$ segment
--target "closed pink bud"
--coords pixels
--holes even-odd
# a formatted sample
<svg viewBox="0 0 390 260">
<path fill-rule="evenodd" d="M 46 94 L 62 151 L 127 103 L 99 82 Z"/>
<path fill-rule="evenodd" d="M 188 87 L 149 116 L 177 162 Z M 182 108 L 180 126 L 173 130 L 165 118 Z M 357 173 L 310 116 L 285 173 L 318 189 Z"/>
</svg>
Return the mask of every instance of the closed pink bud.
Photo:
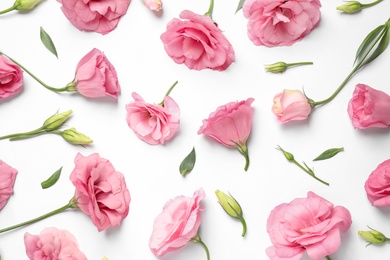
<svg viewBox="0 0 390 260">
<path fill-rule="evenodd" d="M 307 97 L 299 90 L 283 90 L 283 92 L 278 94 L 274 96 L 273 103 L 272 112 L 277 116 L 277 120 L 283 124 L 295 120 L 304 120 L 308 117 L 311 112 L 311 106 L 308 101 Z"/>
<path fill-rule="evenodd" d="M 0 161 L 0 210 L 5 206 L 9 198 L 12 194 L 15 181 L 18 171 L 7 164 L 1 160 Z"/>
<path fill-rule="evenodd" d="M 151 10 L 154 11 L 160 11 L 162 8 L 162 4 L 161 0 L 144 0 L 145 5 Z"/>
</svg>

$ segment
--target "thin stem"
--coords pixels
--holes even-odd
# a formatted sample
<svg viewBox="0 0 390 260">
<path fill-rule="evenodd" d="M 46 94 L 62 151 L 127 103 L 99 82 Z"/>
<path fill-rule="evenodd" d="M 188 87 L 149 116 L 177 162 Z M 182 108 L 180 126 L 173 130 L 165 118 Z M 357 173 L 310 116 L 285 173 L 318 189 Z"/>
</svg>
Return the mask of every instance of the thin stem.
<svg viewBox="0 0 390 260">
<path fill-rule="evenodd" d="M 32 135 L 34 135 L 38 133 L 44 128 L 42 127 L 39 128 L 31 131 L 26 132 L 11 134 L 3 136 L 0 137 L 0 140 L 21 136 Z"/>
<path fill-rule="evenodd" d="M 31 138 L 45 134 L 51 134 L 49 133 L 56 134 L 62 136 L 63 131 L 58 130 L 54 130 L 52 131 L 46 131 L 38 132 L 34 134 L 30 135 L 23 135 L 17 136 L 10 138 L 10 141 L 14 141 L 26 139 Z"/>
<path fill-rule="evenodd" d="M 245 219 L 241 216 L 239 217 L 241 218 L 239 218 L 243 226 L 242 237 L 244 237 L 246 235 L 247 227 Z"/>
<path fill-rule="evenodd" d="M 69 91 L 68 85 L 62 88 L 55 88 L 48 85 L 42 81 L 27 69 L 22 65 L 18 62 L 2 52 L 0 52 L 0 54 L 4 55 L 10 59 L 13 62 L 17 65 L 23 70 L 27 73 L 45 88 L 55 92 L 60 92 Z"/>
<path fill-rule="evenodd" d="M 6 232 L 11 230 L 19 228 L 24 226 L 29 225 L 44 219 L 59 213 L 64 211 L 70 208 L 75 208 L 76 206 L 74 205 L 73 198 L 69 203 L 64 206 L 45 214 L 36 218 L 20 223 L 6 228 L 0 229 L 0 233 Z"/>
<path fill-rule="evenodd" d="M 300 168 L 311 176 L 315 179 L 328 186 L 329 186 L 329 183 L 324 181 L 316 176 L 315 175 L 311 170 L 308 170 L 308 169 L 304 167 L 294 159 L 291 161 Z"/>
<path fill-rule="evenodd" d="M 7 13 L 16 9 L 16 6 L 15 5 L 11 7 L 4 10 L 0 11 L 0 15 L 3 14 Z"/>
<path fill-rule="evenodd" d="M 306 65 L 311 65 L 314 63 L 312 62 L 296 62 L 294 63 L 287 63 L 286 65 L 290 67 L 291 66 Z"/>
<path fill-rule="evenodd" d="M 373 6 L 383 1 L 384 0 L 379 0 L 366 4 L 362 4 L 362 7 L 365 8 Z"/>
<path fill-rule="evenodd" d="M 245 145 L 236 144 L 237 146 L 238 151 L 243 155 L 244 155 L 246 163 L 245 162 L 244 170 L 247 171 L 250 163 L 250 160 L 247 146 L 244 144 Z"/>
<path fill-rule="evenodd" d="M 158 104 L 162 106 L 163 106 L 164 102 L 166 97 L 169 96 L 170 93 L 173 89 L 178 83 L 178 81 L 175 81 L 174 83 L 168 90 L 164 96 L 163 100 Z"/>
<path fill-rule="evenodd" d="M 209 8 L 207 12 L 203 15 L 208 16 L 209 16 L 212 21 L 212 16 L 214 5 L 214 0 L 210 0 Z"/>
<path fill-rule="evenodd" d="M 325 258 L 326 260 L 330 260 L 332 259 L 328 256 L 326 256 Z"/>
<path fill-rule="evenodd" d="M 199 235 L 196 236 L 196 237 L 191 240 L 192 241 L 196 243 L 198 243 L 203 247 L 206 252 L 207 258 L 207 260 L 210 260 L 210 254 L 207 246 L 206 245 L 201 239 Z"/>
</svg>

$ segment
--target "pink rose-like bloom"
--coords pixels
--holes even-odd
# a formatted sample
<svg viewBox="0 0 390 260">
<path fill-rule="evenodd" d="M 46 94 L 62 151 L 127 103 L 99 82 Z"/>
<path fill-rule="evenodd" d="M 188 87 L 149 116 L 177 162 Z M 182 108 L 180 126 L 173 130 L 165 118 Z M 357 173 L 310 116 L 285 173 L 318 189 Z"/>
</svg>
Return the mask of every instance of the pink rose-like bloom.
<svg viewBox="0 0 390 260">
<path fill-rule="evenodd" d="M 227 69 L 235 59 L 235 56 L 233 48 L 229 41 L 226 39 L 222 32 L 212 20 L 209 16 L 199 15 L 187 10 L 185 10 L 179 15 L 182 20 L 175 18 L 168 23 L 166 30 L 160 37 L 167 53 L 176 63 L 180 64 L 184 63 L 188 68 L 196 70 L 209 69 L 221 71 Z"/>
<path fill-rule="evenodd" d="M 128 126 L 134 131 L 138 138 L 151 145 L 164 144 L 165 141 L 172 139 L 179 129 L 180 123 L 180 109 L 176 102 L 169 96 L 164 97 L 163 105 L 150 104 L 144 101 L 144 99 L 137 93 L 133 92 L 132 96 L 135 100 L 126 105 L 127 114 L 126 118 Z"/>
<path fill-rule="evenodd" d="M 310 113 L 312 109 L 309 103 L 307 98 L 301 91 L 297 90 L 283 90 L 283 92 L 278 94 L 274 96 L 273 103 L 272 112 L 276 115 L 279 122 L 283 124 L 293 120 L 306 120 Z"/>
<path fill-rule="evenodd" d="M 105 35 L 115 29 L 121 18 L 126 13 L 130 3 L 130 0 L 107 0 L 103 1 L 87 0 L 56 0 L 63 5 L 61 9 L 69 21 L 77 28 L 82 31 L 94 31 Z"/>
<path fill-rule="evenodd" d="M 376 169 L 371 173 L 365 183 L 365 188 L 367 195 L 368 200 L 372 203 L 373 206 L 386 206 L 390 205 L 390 159 L 385 161 L 378 165 Z"/>
<path fill-rule="evenodd" d="M 297 198 L 290 202 L 281 204 L 273 209 L 270 214 L 267 221 L 267 229 L 273 246 L 267 248 L 266 251 L 271 260 L 300 260 L 306 250 L 309 257 L 314 260 L 319 260 L 337 251 L 341 243 L 341 237 L 340 233 L 346 232 L 350 227 L 352 223 L 350 212 L 345 208 L 341 206 L 335 206 L 328 201 L 312 192 L 308 192 L 307 198 Z"/>
<path fill-rule="evenodd" d="M 149 241 L 149 246 L 152 252 L 157 256 L 162 256 L 169 252 L 175 251 L 186 245 L 190 240 L 197 236 L 198 229 L 201 223 L 201 212 L 204 210 L 201 204 L 201 202 L 205 196 L 204 190 L 202 188 L 194 192 L 193 197 L 178 196 L 168 201 L 165 205 L 162 212 L 154 219 L 153 231 Z"/>
<path fill-rule="evenodd" d="M 74 88 L 82 95 L 89 98 L 98 98 L 108 96 L 112 97 L 117 98 L 120 91 L 120 85 L 118 80 L 117 73 L 114 67 L 107 58 L 103 52 L 95 48 L 94 48 L 81 59 L 77 65 L 76 70 L 74 84 L 76 84 Z"/>
<path fill-rule="evenodd" d="M 354 128 L 363 129 L 372 127 L 379 128 L 384 128 L 389 127 L 390 123 L 390 96 L 383 92 L 372 88 L 366 85 L 362 84 L 357 84 L 353 93 L 353 97 L 348 104 L 348 113 L 354 127 Z"/>
<path fill-rule="evenodd" d="M 243 9 L 243 14 L 248 20 L 248 35 L 251 41 L 256 45 L 262 45 L 270 47 L 279 46 L 289 46 L 302 39 L 312 31 L 318 24 L 320 20 L 320 10 L 321 4 L 319 0 L 248 0 L 244 2 Z"/>
<path fill-rule="evenodd" d="M 0 211 L 6 205 L 9 199 L 13 192 L 16 178 L 18 171 L 7 164 L 1 160 L 0 161 Z"/>
<path fill-rule="evenodd" d="M 38 235 L 33 235 L 26 232 L 24 236 L 24 241 L 27 255 L 30 260 L 42 260 L 46 259 L 51 260 L 60 260 L 64 259 L 71 260 L 87 260 L 87 257 L 80 251 L 79 246 L 76 239 L 73 234 L 66 230 L 60 230 L 51 226 L 50 228 L 46 228 Z"/>
<path fill-rule="evenodd" d="M 21 91 L 23 84 L 23 71 L 14 63 L 7 57 L 4 55 L 0 55 L 0 99 L 9 97 L 18 93 Z"/>
<path fill-rule="evenodd" d="M 91 218 L 93 224 L 97 227 L 99 232 L 113 226 L 119 226 L 122 220 L 128 215 L 131 198 L 123 174 L 115 170 L 111 162 L 106 159 L 100 157 L 99 154 L 95 153 L 88 156 L 84 156 L 78 153 L 74 161 L 76 166 L 69 177 L 76 189 L 74 199 L 76 206 Z"/>
<path fill-rule="evenodd" d="M 163 5 L 161 0 L 144 0 L 145 5 L 151 10 L 154 11 L 160 11 L 162 9 L 162 5 Z"/>
</svg>

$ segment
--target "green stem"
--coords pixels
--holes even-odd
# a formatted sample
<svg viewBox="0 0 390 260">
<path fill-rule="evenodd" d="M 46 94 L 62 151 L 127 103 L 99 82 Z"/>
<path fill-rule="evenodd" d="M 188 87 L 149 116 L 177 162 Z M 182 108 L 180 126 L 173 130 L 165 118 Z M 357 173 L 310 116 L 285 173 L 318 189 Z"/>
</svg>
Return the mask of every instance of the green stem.
<svg viewBox="0 0 390 260">
<path fill-rule="evenodd" d="M 326 256 L 325 258 L 326 260 L 330 260 L 332 259 L 328 256 Z"/>
<path fill-rule="evenodd" d="M 285 64 L 289 67 L 293 66 L 306 65 L 311 65 L 314 63 L 312 62 L 296 62 L 294 63 L 287 63 Z"/>
<path fill-rule="evenodd" d="M 38 132 L 34 134 L 28 135 L 22 135 L 10 138 L 10 141 L 14 141 L 26 139 L 31 138 L 45 134 L 51 134 L 49 133 L 56 134 L 62 136 L 63 131 L 58 130 L 55 130 L 51 131 L 46 131 Z"/>
<path fill-rule="evenodd" d="M 208 16 L 209 16 L 212 21 L 212 16 L 214 5 L 214 0 L 210 0 L 209 8 L 207 12 L 203 15 Z"/>
<path fill-rule="evenodd" d="M 315 175 L 313 172 L 314 171 L 308 170 L 308 169 L 304 167 L 300 164 L 294 159 L 290 161 L 292 162 L 300 168 L 311 176 L 315 179 L 328 186 L 329 186 L 329 183 L 324 181 L 316 176 Z"/>
<path fill-rule="evenodd" d="M 11 134 L 3 136 L 0 137 L 0 140 L 21 136 L 32 136 L 39 133 L 43 128 L 44 127 L 40 127 L 40 128 L 30 131 L 26 132 Z"/>
<path fill-rule="evenodd" d="M 362 4 L 362 7 L 365 8 L 373 6 L 383 1 L 384 0 L 379 0 L 366 4 Z"/>
<path fill-rule="evenodd" d="M 3 14 L 7 13 L 16 9 L 16 6 L 15 5 L 11 7 L 4 10 L 0 11 L 0 15 Z"/>
<path fill-rule="evenodd" d="M 158 104 L 162 106 L 163 106 L 164 102 L 166 97 L 169 96 L 170 93 L 173 89 L 178 83 L 178 81 L 175 81 L 174 83 L 168 90 L 164 96 L 163 100 Z"/>
<path fill-rule="evenodd" d="M 69 86 L 70 84 L 62 88 L 55 88 L 48 85 L 42 81 L 27 69 L 22 65 L 18 62 L 2 52 L 0 52 L 0 55 L 4 55 L 10 59 L 13 62 L 17 65 L 23 70 L 27 73 L 39 83 L 44 87 L 49 90 L 56 92 L 63 92 L 68 91 L 72 91 L 74 90 L 70 90 Z"/>
<path fill-rule="evenodd" d="M 358 64 L 356 64 L 356 65 L 344 80 L 341 84 L 331 96 L 326 99 L 320 101 L 314 102 L 316 101 L 311 101 L 309 102 L 312 108 L 313 108 L 318 105 L 322 105 L 327 103 L 333 100 L 336 96 L 343 88 L 350 79 L 361 67 L 363 63 L 371 51 L 378 42 L 383 36 L 386 32 L 386 30 L 383 30 L 381 33 L 380 37 L 378 37 L 375 41 L 370 47 Z"/>
<path fill-rule="evenodd" d="M 198 243 L 203 247 L 205 251 L 207 256 L 207 260 L 210 260 L 210 254 L 207 246 L 206 245 L 201 239 L 199 235 L 195 235 L 197 236 L 195 237 L 190 241 L 197 243 Z"/>
<path fill-rule="evenodd" d="M 32 224 L 39 221 L 54 215 L 64 211 L 70 208 L 74 208 L 76 207 L 74 203 L 73 199 L 69 201 L 69 203 L 64 206 L 45 214 L 36 218 L 20 223 L 6 228 L 0 229 L 0 233 L 2 233 L 15 229 Z"/>
<path fill-rule="evenodd" d="M 238 151 L 243 155 L 244 155 L 246 163 L 245 162 L 244 170 L 247 171 L 250 163 L 250 160 L 247 146 L 244 144 L 245 145 L 236 144 L 237 146 Z"/>
<path fill-rule="evenodd" d="M 241 218 L 239 218 L 243 226 L 242 237 L 245 237 L 247 229 L 247 227 L 245 219 L 241 216 L 239 217 Z"/>
</svg>

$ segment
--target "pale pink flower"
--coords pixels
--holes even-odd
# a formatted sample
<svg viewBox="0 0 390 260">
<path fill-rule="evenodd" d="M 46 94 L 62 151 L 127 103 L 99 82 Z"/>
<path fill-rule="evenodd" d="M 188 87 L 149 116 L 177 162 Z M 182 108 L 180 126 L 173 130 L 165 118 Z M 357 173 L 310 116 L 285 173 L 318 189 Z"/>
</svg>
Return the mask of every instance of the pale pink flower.
<svg viewBox="0 0 390 260">
<path fill-rule="evenodd" d="M 103 34 L 107 34 L 116 28 L 122 16 L 125 15 L 130 4 L 130 0 L 107 0 L 103 1 L 87 0 L 56 0 L 63 5 L 61 9 L 69 21 L 78 29 L 82 31 L 94 31 Z"/>
<path fill-rule="evenodd" d="M 153 145 L 162 144 L 166 141 L 172 139 L 179 129 L 180 123 L 180 109 L 176 102 L 169 96 L 164 97 L 163 104 L 152 104 L 145 102 L 143 98 L 133 91 L 132 96 L 134 100 L 125 106 L 127 111 L 126 120 L 128 125 L 140 139 L 149 144 Z"/>
<path fill-rule="evenodd" d="M 289 46 L 302 39 L 312 31 L 318 24 L 320 20 L 320 10 L 321 4 L 319 0 L 291 0 L 287 1 L 283 0 L 246 0 L 243 5 L 243 14 L 248 20 L 248 35 L 251 41 L 256 45 L 264 45 L 269 47 L 280 46 Z"/>
<path fill-rule="evenodd" d="M 161 0 L 143 0 L 145 4 L 149 9 L 153 11 L 157 11 L 157 12 L 161 10 L 163 5 Z"/>
<path fill-rule="evenodd" d="M 368 200 L 372 203 L 373 206 L 390 206 L 390 158 L 381 163 L 377 167 L 369 176 L 365 183 L 365 189 L 367 196 Z"/>
<path fill-rule="evenodd" d="M 353 93 L 353 97 L 351 99 L 348 104 L 348 113 L 354 127 L 355 128 L 362 129 L 374 127 L 377 128 L 385 128 L 390 126 L 390 96 L 384 92 L 374 89 L 364 84 L 357 84 Z"/>
<path fill-rule="evenodd" d="M 203 124 L 198 131 L 198 134 L 203 134 L 226 146 L 236 148 L 246 157 L 246 163 L 245 170 L 247 170 L 249 163 L 249 159 L 247 145 L 247 141 L 251 132 L 253 115 L 254 111 L 251 105 L 255 99 L 249 97 L 247 100 L 236 102 L 230 102 L 224 105 L 218 107 L 216 111 L 210 114 L 208 119 L 203 120 Z"/>
<path fill-rule="evenodd" d="M 117 98 L 120 91 L 120 85 L 118 80 L 117 73 L 114 67 L 107 58 L 103 52 L 95 48 L 94 48 L 81 59 L 78 64 L 76 68 L 75 78 L 72 83 L 75 85 L 74 89 L 84 96 L 90 98 L 98 98 L 108 96 L 112 97 Z"/>
<path fill-rule="evenodd" d="M 14 187 L 15 182 L 18 171 L 7 164 L 4 161 L 0 160 L 0 211 L 6 205 L 10 197 L 13 193 Z"/>
<path fill-rule="evenodd" d="M 212 20 L 209 16 L 199 15 L 187 10 L 185 10 L 179 15 L 182 20 L 175 18 L 168 23 L 166 30 L 160 37 L 164 45 L 164 47 L 168 55 L 178 64 L 184 64 L 191 69 L 198 70 L 209 69 L 221 71 L 227 69 L 235 59 L 235 56 L 233 48 L 229 41 L 226 39 L 222 32 Z"/>
<path fill-rule="evenodd" d="M 201 221 L 201 213 L 204 209 L 201 204 L 201 202 L 205 196 L 204 190 L 201 188 L 194 193 L 193 197 L 179 196 L 170 200 L 164 205 L 163 210 L 154 220 L 153 231 L 149 241 L 149 246 L 152 252 L 157 256 L 162 256 L 169 252 L 175 251 L 183 247 L 190 241 L 196 237 Z"/>
<path fill-rule="evenodd" d="M 284 203 L 279 205 L 272 210 L 267 221 L 267 229 L 273 246 L 267 248 L 266 253 L 271 260 L 300 260 L 306 251 L 311 260 L 319 260 L 336 252 L 341 244 L 341 238 L 340 234 L 346 232 L 350 227 L 352 222 L 350 213 L 345 207 L 339 206 L 335 206 L 328 201 L 312 192 L 309 191 L 306 198 L 297 198 L 289 203 Z"/>
<path fill-rule="evenodd" d="M 84 253 L 80 251 L 79 246 L 76 239 L 73 234 L 66 230 L 60 230 L 54 227 L 50 227 L 42 230 L 39 235 L 33 235 L 26 232 L 24 236 L 24 241 L 27 255 L 30 260 L 88 260 Z"/>
<path fill-rule="evenodd" d="M 18 66 L 7 57 L 4 55 L 0 54 L 0 99 L 6 98 L 16 94 L 22 90 L 23 82 L 23 72 L 19 66 Z"/>
<path fill-rule="evenodd" d="M 274 96 L 273 103 L 272 111 L 276 116 L 278 121 L 283 124 L 295 120 L 306 120 L 310 113 L 312 109 L 309 103 L 307 98 L 301 91 L 297 90 L 283 90 L 283 92 L 278 94 Z"/>
<path fill-rule="evenodd" d="M 84 156 L 78 153 L 74 160 L 75 164 L 75 168 L 70 175 L 71 180 L 76 189 L 74 197 L 74 201 L 77 207 L 91 218 L 93 224 L 97 227 L 99 232 L 113 226 L 119 226 L 122 220 L 127 217 L 129 210 L 129 206 L 131 199 L 123 174 L 115 170 L 111 162 L 106 159 L 100 157 L 99 154 L 95 153 L 88 156 Z"/>
</svg>

